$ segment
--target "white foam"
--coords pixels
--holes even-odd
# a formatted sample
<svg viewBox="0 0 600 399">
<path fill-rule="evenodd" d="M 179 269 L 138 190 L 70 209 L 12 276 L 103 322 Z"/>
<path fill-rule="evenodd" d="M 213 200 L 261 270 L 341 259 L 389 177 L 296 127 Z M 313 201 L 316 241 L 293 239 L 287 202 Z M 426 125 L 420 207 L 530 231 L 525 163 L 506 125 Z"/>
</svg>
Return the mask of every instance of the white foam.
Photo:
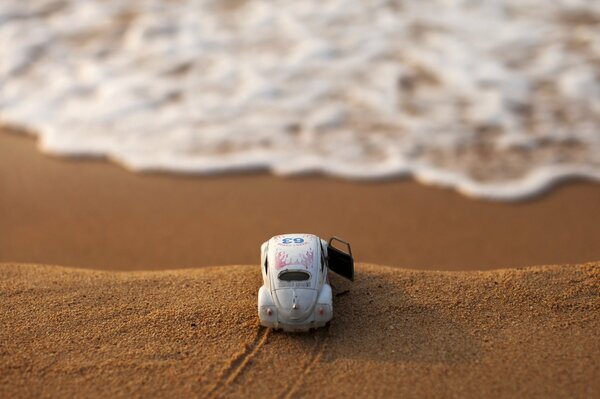
<svg viewBox="0 0 600 399">
<path fill-rule="evenodd" d="M 134 171 L 163 170 L 186 173 L 213 173 L 264 168 L 282 176 L 316 171 L 344 178 L 372 179 L 411 175 L 425 183 L 452 187 L 471 196 L 500 200 L 518 199 L 546 189 L 555 181 L 577 177 L 600 180 L 600 5 L 592 1 L 490 0 L 484 2 L 431 0 L 410 2 L 371 0 L 276 2 L 268 0 L 143 0 L 132 2 L 113 0 L 3 0 L 0 4 L 0 122 L 26 127 L 40 136 L 41 150 L 56 154 L 106 156 Z"/>
</svg>

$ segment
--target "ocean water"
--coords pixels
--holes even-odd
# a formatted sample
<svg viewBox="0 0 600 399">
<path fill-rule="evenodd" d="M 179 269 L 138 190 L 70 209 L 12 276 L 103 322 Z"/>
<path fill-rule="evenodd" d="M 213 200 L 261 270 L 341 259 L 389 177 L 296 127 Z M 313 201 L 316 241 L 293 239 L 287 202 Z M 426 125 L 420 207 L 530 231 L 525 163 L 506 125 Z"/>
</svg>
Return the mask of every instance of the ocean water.
<svg viewBox="0 0 600 399">
<path fill-rule="evenodd" d="M 134 171 L 161 170 L 185 173 L 217 173 L 262 168 L 279 175 L 319 172 L 341 178 L 366 179 L 411 176 L 422 182 L 451 187 L 471 196 L 496 200 L 512 200 L 535 194 L 558 180 L 577 177 L 600 180 L 600 2 L 579 0 L 420 0 L 408 1 L 358 0 L 311 0 L 299 1 L 245 0 L 0 0 L 0 123 L 21 127 L 39 136 L 41 149 L 52 154 L 105 156 Z"/>
</svg>

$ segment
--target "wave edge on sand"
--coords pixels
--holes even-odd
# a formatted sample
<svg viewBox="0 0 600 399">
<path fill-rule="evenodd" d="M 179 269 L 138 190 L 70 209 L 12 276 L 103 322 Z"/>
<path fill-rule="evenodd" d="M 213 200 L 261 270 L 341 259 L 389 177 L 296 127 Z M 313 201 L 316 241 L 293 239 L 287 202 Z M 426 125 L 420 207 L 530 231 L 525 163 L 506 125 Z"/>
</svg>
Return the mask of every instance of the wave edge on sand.
<svg viewBox="0 0 600 399">
<path fill-rule="evenodd" d="M 380 0 L 286 3 L 274 8 L 269 0 L 237 1 L 219 7 L 211 0 L 183 0 L 167 5 L 161 0 L 126 3 L 117 0 L 87 1 L 65 0 L 54 6 L 7 0 L 0 3 L 0 54 L 5 67 L 0 70 L 0 121 L 35 130 L 44 151 L 59 155 L 104 155 L 133 170 L 154 170 L 204 174 L 262 169 L 281 175 L 318 172 L 345 178 L 376 179 L 409 174 L 421 181 L 447 186 L 472 196 L 497 200 L 517 199 L 537 193 L 566 176 L 600 180 L 599 140 L 597 135 L 600 83 L 596 72 L 600 45 L 596 29 L 600 8 L 595 2 L 491 1 L 481 3 L 437 1 L 396 4 Z"/>
</svg>

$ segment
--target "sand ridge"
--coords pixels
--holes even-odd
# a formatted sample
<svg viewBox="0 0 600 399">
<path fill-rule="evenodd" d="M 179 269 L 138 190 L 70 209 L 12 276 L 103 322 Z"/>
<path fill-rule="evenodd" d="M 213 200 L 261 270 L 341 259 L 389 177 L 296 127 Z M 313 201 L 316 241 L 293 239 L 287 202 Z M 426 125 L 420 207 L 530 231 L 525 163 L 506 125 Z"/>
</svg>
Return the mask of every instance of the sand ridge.
<svg viewBox="0 0 600 399">
<path fill-rule="evenodd" d="M 261 282 L 258 266 L 229 266 L 154 272 L 109 272 L 25 264 L 0 264 L 0 397 L 48 396 L 122 396 L 287 397 L 392 396 L 597 397 L 600 393 L 600 262 L 574 266 L 550 266 L 480 272 L 426 272 L 359 264 L 355 284 L 334 278 L 335 305 L 334 318 L 329 327 L 305 334 L 288 334 L 259 327 L 256 314 L 256 294 Z"/>
</svg>

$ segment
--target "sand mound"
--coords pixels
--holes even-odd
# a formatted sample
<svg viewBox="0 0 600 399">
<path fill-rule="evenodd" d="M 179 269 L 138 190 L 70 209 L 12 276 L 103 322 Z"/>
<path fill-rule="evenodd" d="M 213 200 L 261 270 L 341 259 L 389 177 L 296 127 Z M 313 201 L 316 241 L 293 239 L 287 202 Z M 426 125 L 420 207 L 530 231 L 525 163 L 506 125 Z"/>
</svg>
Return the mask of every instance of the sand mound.
<svg viewBox="0 0 600 399">
<path fill-rule="evenodd" d="M 0 397 L 31 396 L 109 396 L 113 395 L 160 396 L 315 396 L 489 396 L 598 397 L 600 393 L 600 263 L 577 266 L 555 266 L 485 272 L 421 272 L 359 264 L 355 284 L 335 279 L 335 316 L 329 327 L 311 333 L 291 335 L 258 327 L 255 306 L 260 277 L 257 267 L 239 266 L 160 272 L 100 272 L 49 266 L 0 264 Z"/>
</svg>

